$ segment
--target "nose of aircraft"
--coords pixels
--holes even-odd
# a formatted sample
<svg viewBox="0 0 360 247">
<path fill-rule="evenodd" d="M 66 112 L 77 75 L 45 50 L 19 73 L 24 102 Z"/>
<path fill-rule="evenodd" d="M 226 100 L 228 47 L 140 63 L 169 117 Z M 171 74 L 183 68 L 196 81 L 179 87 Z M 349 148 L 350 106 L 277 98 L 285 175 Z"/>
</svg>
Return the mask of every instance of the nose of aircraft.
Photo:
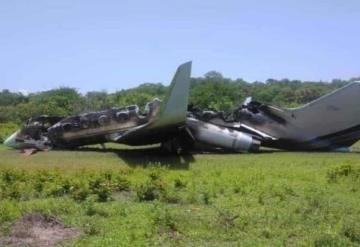
<svg viewBox="0 0 360 247">
<path fill-rule="evenodd" d="M 9 147 L 16 148 L 17 146 L 16 137 L 19 131 L 18 131 L 14 133 L 10 136 L 4 141 L 4 145 L 8 146 Z"/>
</svg>

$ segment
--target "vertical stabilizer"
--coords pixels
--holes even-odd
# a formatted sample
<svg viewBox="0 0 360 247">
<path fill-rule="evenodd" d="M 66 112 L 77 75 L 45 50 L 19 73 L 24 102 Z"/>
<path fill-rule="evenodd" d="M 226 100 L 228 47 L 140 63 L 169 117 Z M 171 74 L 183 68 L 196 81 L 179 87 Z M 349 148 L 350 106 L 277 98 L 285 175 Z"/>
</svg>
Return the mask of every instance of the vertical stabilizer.
<svg viewBox="0 0 360 247">
<path fill-rule="evenodd" d="M 179 66 L 176 72 L 170 85 L 169 89 L 163 102 L 161 108 L 159 118 L 153 123 L 151 127 L 155 128 L 166 126 L 176 125 L 180 124 L 185 123 L 187 111 L 189 94 L 190 84 L 191 67 L 192 63 L 190 61 Z"/>
</svg>

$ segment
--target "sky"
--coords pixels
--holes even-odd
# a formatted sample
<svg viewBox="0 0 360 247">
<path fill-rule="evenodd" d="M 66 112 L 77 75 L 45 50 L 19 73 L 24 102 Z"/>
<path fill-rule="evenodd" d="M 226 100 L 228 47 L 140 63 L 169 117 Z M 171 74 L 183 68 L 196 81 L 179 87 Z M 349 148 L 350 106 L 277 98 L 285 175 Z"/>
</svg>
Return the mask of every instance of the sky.
<svg viewBox="0 0 360 247">
<path fill-rule="evenodd" d="M 134 87 L 145 82 L 161 82 L 168 85 L 178 65 L 189 60 L 193 61 L 192 77 L 199 77 L 212 70 L 220 71 L 226 78 L 242 78 L 247 81 L 264 81 L 269 78 L 281 79 L 318 80 L 327 81 L 336 78 L 347 79 L 360 75 L 360 0 L 224 0 L 220 1 L 210 0 L 203 1 L 189 0 L 130 0 L 105 0 L 101 1 L 85 0 L 0 0 L 0 89 L 24 92 L 36 92 L 66 86 L 76 88 L 81 92 L 105 90 L 109 92 Z"/>
</svg>

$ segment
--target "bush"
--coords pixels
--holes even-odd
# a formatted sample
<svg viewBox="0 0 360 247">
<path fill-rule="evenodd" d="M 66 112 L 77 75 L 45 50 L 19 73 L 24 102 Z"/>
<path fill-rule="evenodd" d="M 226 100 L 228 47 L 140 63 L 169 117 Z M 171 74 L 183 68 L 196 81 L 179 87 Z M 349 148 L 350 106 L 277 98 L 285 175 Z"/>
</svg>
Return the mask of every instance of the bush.
<svg viewBox="0 0 360 247">
<path fill-rule="evenodd" d="M 125 178 L 121 176 L 116 176 L 114 180 L 114 182 L 115 188 L 113 188 L 117 191 L 120 191 L 129 190 L 130 185 L 129 181 Z"/>
<path fill-rule="evenodd" d="M 152 201 L 156 199 L 159 199 L 161 192 L 158 188 L 151 183 L 146 183 L 148 184 L 143 184 L 138 187 L 137 190 L 137 196 L 140 202 L 141 201 Z"/>
<path fill-rule="evenodd" d="M 78 201 L 82 201 L 86 200 L 86 199 L 89 195 L 90 194 L 90 190 L 86 182 L 85 181 L 82 181 L 75 183 L 71 190 L 70 189 L 71 195 L 71 196 L 74 200 Z"/>
<path fill-rule="evenodd" d="M 142 184 L 136 188 L 136 190 L 137 196 L 139 201 L 149 201 L 158 200 L 166 198 L 166 189 L 165 191 L 166 186 L 165 182 L 161 179 L 162 168 L 154 167 L 155 168 L 151 168 L 149 175 L 149 179 L 146 183 Z"/>
<path fill-rule="evenodd" d="M 114 175 L 112 172 L 108 171 L 107 172 L 101 173 L 98 175 L 93 176 L 89 181 L 89 187 L 91 191 L 91 193 L 96 194 L 98 197 L 98 201 L 101 202 L 105 202 L 111 200 L 113 191 L 119 191 L 128 190 L 130 185 L 129 181 L 122 176 L 120 175 Z"/>
<path fill-rule="evenodd" d="M 148 201 L 159 200 L 165 197 L 165 188 L 164 184 L 161 180 L 157 180 L 155 181 L 151 181 L 141 185 L 136 189 L 138 201 Z"/>
</svg>

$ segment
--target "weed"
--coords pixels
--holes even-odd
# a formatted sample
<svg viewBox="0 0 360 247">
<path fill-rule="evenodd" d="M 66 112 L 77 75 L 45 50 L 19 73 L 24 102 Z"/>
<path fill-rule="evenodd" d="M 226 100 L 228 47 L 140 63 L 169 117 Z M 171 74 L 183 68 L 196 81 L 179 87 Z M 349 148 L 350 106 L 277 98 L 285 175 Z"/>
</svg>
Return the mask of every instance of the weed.
<svg viewBox="0 0 360 247">
<path fill-rule="evenodd" d="M 181 189 L 186 188 L 187 184 L 186 182 L 179 178 L 176 178 L 174 181 L 174 187 L 178 189 Z"/>
<path fill-rule="evenodd" d="M 360 245 L 360 223 L 357 221 L 348 221 L 350 222 L 346 222 L 342 229 L 344 236 L 345 236 L 352 242 Z"/>
<path fill-rule="evenodd" d="M 85 209 L 85 213 L 87 216 L 91 216 L 98 215 L 104 217 L 108 217 L 109 215 L 109 211 L 108 213 L 105 209 L 97 207 L 95 203 L 92 199 L 89 199 L 84 202 L 83 206 Z"/>
<path fill-rule="evenodd" d="M 159 174 L 159 170 L 154 168 L 153 167 L 150 173 L 149 177 L 150 179 L 146 183 L 142 184 L 136 188 L 137 197 L 139 201 L 148 201 L 159 200 L 165 197 L 166 195 L 166 191 L 165 189 L 167 185 L 166 184 L 161 178 Z"/>
<path fill-rule="evenodd" d="M 105 185 L 102 185 L 96 192 L 96 193 L 98 197 L 98 201 L 100 202 L 104 202 L 108 201 L 112 199 L 112 192 L 110 187 Z"/>
<path fill-rule="evenodd" d="M 162 201 L 166 202 L 167 203 L 179 203 L 183 200 L 182 199 L 179 194 L 180 193 L 172 188 L 167 188 L 165 192 L 163 195 Z"/>
<path fill-rule="evenodd" d="M 360 177 L 360 168 L 358 167 L 354 168 L 353 165 L 349 164 L 344 164 L 346 165 L 341 165 L 341 166 L 330 169 L 327 173 L 328 182 L 330 183 L 334 183 L 339 181 L 339 179 L 348 177 L 352 176 L 356 178 L 359 177 Z"/>
<path fill-rule="evenodd" d="M 97 235 L 102 232 L 101 231 L 101 230 L 98 224 L 95 223 L 97 222 L 91 221 L 86 223 L 85 223 L 83 227 L 84 228 L 84 232 L 88 235 L 92 236 Z"/>
<path fill-rule="evenodd" d="M 314 246 L 317 247 L 341 247 L 349 245 L 347 243 L 347 242 L 340 238 L 338 235 L 326 233 L 323 233 L 316 237 L 314 241 Z"/>
<path fill-rule="evenodd" d="M 90 200 L 87 200 L 85 204 L 84 203 L 85 213 L 87 216 L 94 216 L 97 212 L 94 205 L 94 202 Z"/>
<path fill-rule="evenodd" d="M 152 201 L 158 199 L 158 200 L 162 198 L 165 193 L 164 184 L 160 181 L 151 181 L 137 187 L 136 189 L 137 197 L 139 201 Z"/>
<path fill-rule="evenodd" d="M 114 180 L 115 184 L 115 186 L 114 186 L 116 191 L 118 191 L 129 190 L 130 186 L 130 182 L 124 177 L 122 176 L 117 175 L 119 176 L 116 176 Z"/>
<path fill-rule="evenodd" d="M 84 201 L 89 195 L 90 194 L 90 190 L 87 183 L 83 181 L 77 181 L 70 189 L 71 197 L 75 200 L 81 202 L 79 201 Z"/>
<path fill-rule="evenodd" d="M 219 225 L 227 229 L 235 227 L 235 220 L 240 217 L 238 216 L 240 215 L 236 214 L 230 210 L 217 208 L 218 207 L 213 207 L 216 209 L 218 216 L 218 221 L 217 221 Z"/>
<path fill-rule="evenodd" d="M 210 192 L 206 191 L 205 191 L 203 192 L 202 193 L 202 197 L 204 204 L 208 205 L 210 204 L 210 200 L 211 196 L 210 197 Z"/>
<path fill-rule="evenodd" d="M 154 225 L 157 227 L 160 234 L 169 233 L 171 234 L 175 232 L 178 232 L 179 229 L 178 229 L 176 217 L 170 212 L 168 208 L 156 208 L 154 218 Z"/>
</svg>

